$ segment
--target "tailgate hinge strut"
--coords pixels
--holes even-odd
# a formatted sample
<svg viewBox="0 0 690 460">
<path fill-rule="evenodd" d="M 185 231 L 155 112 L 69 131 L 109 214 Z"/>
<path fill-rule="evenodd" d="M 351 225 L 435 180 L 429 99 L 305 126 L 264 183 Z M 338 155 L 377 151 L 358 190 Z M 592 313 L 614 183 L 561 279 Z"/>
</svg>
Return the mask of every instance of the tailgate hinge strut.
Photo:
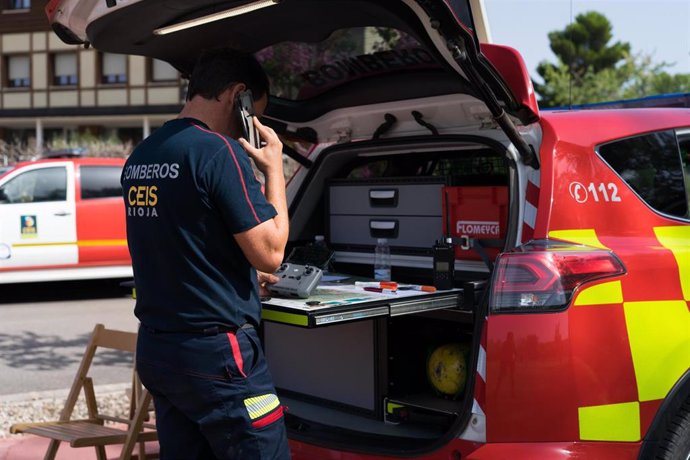
<svg viewBox="0 0 690 460">
<path fill-rule="evenodd" d="M 539 169 L 539 164 L 533 146 L 529 145 L 520 135 L 512 121 L 498 101 L 495 95 L 489 86 L 469 61 L 470 59 L 462 39 L 449 39 L 447 42 L 448 47 L 452 53 L 455 60 L 460 66 L 483 100 L 491 112 L 494 119 L 506 134 L 514 145 L 525 163 L 535 169 Z"/>
</svg>

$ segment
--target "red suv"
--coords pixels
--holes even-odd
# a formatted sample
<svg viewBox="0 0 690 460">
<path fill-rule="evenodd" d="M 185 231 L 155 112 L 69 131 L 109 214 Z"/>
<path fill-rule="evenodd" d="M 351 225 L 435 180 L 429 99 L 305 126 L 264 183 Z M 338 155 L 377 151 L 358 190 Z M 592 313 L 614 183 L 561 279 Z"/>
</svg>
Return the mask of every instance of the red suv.
<svg viewBox="0 0 690 460">
<path fill-rule="evenodd" d="M 264 304 L 264 347 L 281 400 L 288 408 L 286 419 L 294 459 L 495 458 L 687 459 L 690 455 L 690 246 L 689 183 L 690 111 L 686 109 L 540 111 L 521 55 L 511 48 L 480 42 L 475 31 L 484 29 L 472 9 L 482 3 L 468 0 L 299 0 L 267 1 L 53 0 L 46 8 L 56 34 L 69 43 L 87 43 L 102 51 L 144 55 L 166 61 L 187 74 L 202 48 L 228 45 L 254 53 L 270 75 L 272 96 L 264 118 L 284 139 L 286 155 L 301 165 L 288 186 L 291 219 L 290 246 L 304 248 L 321 234 L 335 254 L 329 273 L 309 299 L 271 299 Z M 396 289 L 364 290 L 350 281 L 373 276 L 374 247 L 380 237 L 388 240 Z M 441 281 L 445 277 L 452 279 L 448 290 L 410 292 Z"/>
</svg>

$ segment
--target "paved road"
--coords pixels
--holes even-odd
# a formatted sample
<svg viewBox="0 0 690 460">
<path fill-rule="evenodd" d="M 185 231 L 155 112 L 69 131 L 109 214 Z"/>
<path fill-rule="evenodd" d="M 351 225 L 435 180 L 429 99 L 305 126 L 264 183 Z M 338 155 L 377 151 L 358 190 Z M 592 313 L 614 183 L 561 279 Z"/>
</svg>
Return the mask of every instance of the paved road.
<svg viewBox="0 0 690 460">
<path fill-rule="evenodd" d="M 0 285 L 0 396 L 37 391 L 58 390 L 68 388 L 71 384 L 90 334 L 96 323 L 102 323 L 111 328 L 136 332 L 137 321 L 132 312 L 134 302 L 127 291 L 115 280 L 53 283 Z M 99 385 L 128 382 L 131 377 L 128 357 L 124 354 L 105 350 L 94 361 L 94 384 Z"/>
</svg>

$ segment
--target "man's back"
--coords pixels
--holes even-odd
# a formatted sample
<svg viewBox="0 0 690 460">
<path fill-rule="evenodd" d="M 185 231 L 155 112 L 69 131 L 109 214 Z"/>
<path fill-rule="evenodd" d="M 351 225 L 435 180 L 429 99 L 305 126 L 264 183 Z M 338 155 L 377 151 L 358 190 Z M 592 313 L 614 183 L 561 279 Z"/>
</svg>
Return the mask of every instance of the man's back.
<svg viewBox="0 0 690 460">
<path fill-rule="evenodd" d="M 261 196 L 260 185 L 254 177 L 247 155 L 238 143 L 222 135 L 212 132 L 200 121 L 188 117 L 169 121 L 141 144 L 129 158 L 123 171 L 122 180 L 127 216 L 128 241 L 133 263 L 137 293 L 136 315 L 146 326 L 166 331 L 196 330 L 214 326 L 233 326 L 250 322 L 258 325 L 260 311 L 255 272 L 232 236 L 274 216 L 276 210 Z"/>
</svg>

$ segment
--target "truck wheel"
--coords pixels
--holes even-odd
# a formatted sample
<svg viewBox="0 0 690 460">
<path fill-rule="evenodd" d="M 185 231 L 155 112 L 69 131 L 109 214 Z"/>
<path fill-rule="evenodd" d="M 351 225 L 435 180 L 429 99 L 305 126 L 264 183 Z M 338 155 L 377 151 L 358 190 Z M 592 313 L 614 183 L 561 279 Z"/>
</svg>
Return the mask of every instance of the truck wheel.
<svg viewBox="0 0 690 460">
<path fill-rule="evenodd" d="M 658 453 L 655 458 L 659 460 L 690 460 L 690 399 L 686 400 L 672 420 L 669 428 L 660 444 Z"/>
</svg>

